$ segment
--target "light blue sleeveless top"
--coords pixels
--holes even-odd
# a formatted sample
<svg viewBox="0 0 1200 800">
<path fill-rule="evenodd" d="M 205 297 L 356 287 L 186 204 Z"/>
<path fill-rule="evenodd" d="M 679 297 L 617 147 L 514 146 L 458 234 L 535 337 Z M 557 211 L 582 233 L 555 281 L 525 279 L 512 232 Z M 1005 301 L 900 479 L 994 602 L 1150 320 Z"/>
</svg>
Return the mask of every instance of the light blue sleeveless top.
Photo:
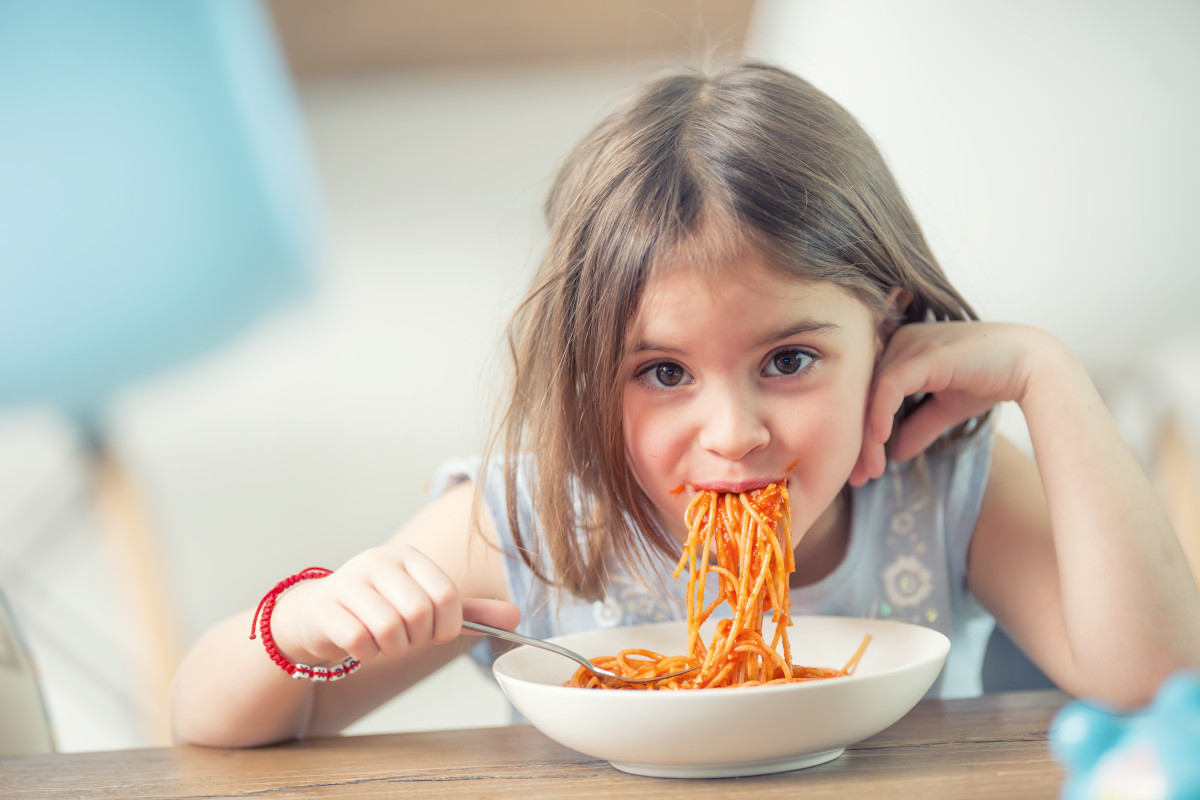
<svg viewBox="0 0 1200 800">
<path fill-rule="evenodd" d="M 952 644 L 946 665 L 927 696 L 946 698 L 981 695 L 981 666 L 994 621 L 966 589 L 966 557 L 986 484 L 992 446 L 991 425 L 980 432 L 925 458 L 928 470 L 923 479 L 913 464 L 890 462 L 883 477 L 851 492 L 852 518 L 849 544 L 842 562 L 820 582 L 791 590 L 792 613 L 869 617 L 900 620 L 933 628 L 947 635 Z M 502 472 L 493 465 L 483 499 L 504 550 L 510 599 L 523 612 L 519 632 L 540 638 L 643 623 L 685 618 L 685 580 L 672 578 L 674 562 L 662 557 L 648 570 L 662 586 L 648 586 L 617 570 L 602 602 L 582 601 L 537 579 L 516 551 L 508 521 Z M 441 465 L 430 487 L 434 498 L 461 481 L 479 479 L 480 459 L 454 459 Z M 534 531 L 529 461 L 518 471 L 517 508 L 523 531 Z M 471 656 L 487 667 L 494 657 L 487 640 L 473 648 Z"/>
</svg>

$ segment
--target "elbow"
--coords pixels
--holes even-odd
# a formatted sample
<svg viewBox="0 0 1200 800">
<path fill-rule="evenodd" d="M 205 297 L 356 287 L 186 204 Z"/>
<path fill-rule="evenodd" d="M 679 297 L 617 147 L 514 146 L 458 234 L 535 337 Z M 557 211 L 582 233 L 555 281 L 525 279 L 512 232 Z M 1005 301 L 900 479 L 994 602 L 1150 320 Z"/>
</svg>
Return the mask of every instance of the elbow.
<svg viewBox="0 0 1200 800">
<path fill-rule="evenodd" d="M 234 731 L 229 730 L 224 726 L 215 723 L 185 709 L 181 709 L 173 704 L 171 709 L 170 730 L 173 744 L 177 746 L 189 745 L 214 748 L 233 748 L 251 746 L 253 742 L 241 741 Z"/>
<path fill-rule="evenodd" d="M 244 728 L 239 729 L 226 725 L 184 720 L 172 718 L 171 731 L 173 743 L 178 746 L 187 745 L 211 748 L 230 749 L 248 748 L 280 743 L 299 738 L 295 735 L 272 735 Z"/>
<path fill-rule="evenodd" d="M 190 698 L 178 691 L 173 691 L 170 703 L 170 731 L 173 743 L 177 745 L 191 745 L 212 748 L 247 748 L 279 743 L 303 737 L 302 731 L 295 721 L 272 713 L 256 713 L 248 709 L 246 713 L 234 713 L 225 702 Z"/>
<path fill-rule="evenodd" d="M 1200 652 L 1195 647 L 1190 653 L 1160 652 L 1122 662 L 1098 665 L 1088 670 L 1081 670 L 1070 679 L 1056 681 L 1063 690 L 1074 697 L 1105 706 L 1119 712 L 1131 712 L 1146 708 L 1153 702 L 1161 687 L 1175 675 L 1185 672 L 1200 678 Z"/>
</svg>

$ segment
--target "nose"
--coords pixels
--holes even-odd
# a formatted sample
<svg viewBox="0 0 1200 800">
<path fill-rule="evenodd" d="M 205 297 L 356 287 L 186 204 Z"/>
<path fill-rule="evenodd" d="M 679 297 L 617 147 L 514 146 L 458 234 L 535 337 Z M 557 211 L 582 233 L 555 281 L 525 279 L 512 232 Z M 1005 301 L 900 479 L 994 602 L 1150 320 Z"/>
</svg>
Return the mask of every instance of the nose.
<svg viewBox="0 0 1200 800">
<path fill-rule="evenodd" d="M 702 404 L 702 419 L 698 441 L 702 448 L 729 460 L 739 460 L 765 447 L 771 441 L 769 428 L 748 392 L 726 387 L 722 388 L 711 388 L 706 403 Z"/>
</svg>

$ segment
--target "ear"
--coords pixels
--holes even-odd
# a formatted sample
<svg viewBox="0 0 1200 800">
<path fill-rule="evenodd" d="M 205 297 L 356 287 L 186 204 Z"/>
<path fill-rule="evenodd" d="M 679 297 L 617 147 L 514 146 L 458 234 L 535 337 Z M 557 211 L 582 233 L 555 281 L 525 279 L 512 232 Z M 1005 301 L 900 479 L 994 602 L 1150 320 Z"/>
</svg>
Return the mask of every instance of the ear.
<svg viewBox="0 0 1200 800">
<path fill-rule="evenodd" d="M 894 287 L 889 292 L 883 308 L 883 316 L 880 324 L 876 355 L 876 361 L 878 361 L 892 336 L 900 326 L 905 311 L 913 296 L 909 292 L 899 287 Z"/>
<path fill-rule="evenodd" d="M 886 304 L 886 309 L 888 318 L 901 318 L 912 298 L 911 293 L 899 287 L 893 287 L 889 292 Z"/>
</svg>

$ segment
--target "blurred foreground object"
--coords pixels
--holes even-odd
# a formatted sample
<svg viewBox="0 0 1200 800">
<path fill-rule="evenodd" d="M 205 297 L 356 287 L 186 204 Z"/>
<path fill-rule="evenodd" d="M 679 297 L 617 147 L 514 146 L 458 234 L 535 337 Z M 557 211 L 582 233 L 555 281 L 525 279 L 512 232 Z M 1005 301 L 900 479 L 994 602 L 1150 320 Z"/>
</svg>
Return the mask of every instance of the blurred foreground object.
<svg viewBox="0 0 1200 800">
<path fill-rule="evenodd" d="M 1200 797 L 1200 683 L 1200 675 L 1185 672 L 1177 674 L 1164 683 L 1151 706 L 1139 713 L 1121 715 L 1078 700 L 1064 707 L 1055 718 L 1050 733 L 1052 749 L 1070 773 L 1062 794 L 1063 800 L 1087 800 L 1094 797 L 1112 800 L 1189 800 Z"/>
<path fill-rule="evenodd" d="M 126 656 L 137 662 L 132 681 L 158 719 L 147 721 L 157 743 L 164 737 L 166 692 L 178 656 L 178 626 L 151 514 L 105 437 L 105 408 L 122 388 L 215 350 L 271 311 L 307 292 L 316 253 L 320 202 L 303 125 L 269 19 L 257 2 L 213 0 L 113 0 L 8 0 L 0 6 L 0 373 L 0 409 L 53 409 L 69 418 L 84 437 L 93 498 L 104 528 L 86 592 L 116 592 L 124 615 L 113 626 L 129 631 L 147 655 L 72 651 L 79 639 L 27 628 L 31 642 L 46 641 L 56 657 L 95 665 L 88 675 L 100 692 L 131 679 L 120 671 Z M 67 528 L 60 519 L 23 543 L 0 537 L 0 575 L 17 617 L 37 618 L 37 608 L 63 599 L 58 574 L 70 568 L 48 542 Z M 42 583 L 29 577 L 40 557 L 48 566 Z M 57 619 L 54 626 L 65 631 L 82 626 L 81 619 Z M 16 530 L 18 520 L 0 520 L 0 530 Z M 77 518 L 93 509 L 70 509 Z"/>
</svg>

